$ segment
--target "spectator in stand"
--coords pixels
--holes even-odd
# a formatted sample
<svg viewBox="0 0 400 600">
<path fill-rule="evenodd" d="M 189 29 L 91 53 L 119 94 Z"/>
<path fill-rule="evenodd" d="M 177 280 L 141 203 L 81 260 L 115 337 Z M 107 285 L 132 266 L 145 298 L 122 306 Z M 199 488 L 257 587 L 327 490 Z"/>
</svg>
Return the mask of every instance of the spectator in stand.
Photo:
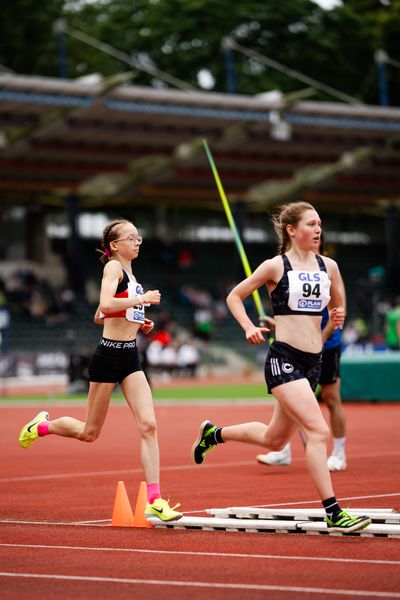
<svg viewBox="0 0 400 600">
<path fill-rule="evenodd" d="M 8 303 L 5 284 L 1 278 L 0 280 L 0 354 L 6 353 L 8 350 L 8 340 L 11 321 L 11 317 L 10 312 L 8 307 Z"/>
<path fill-rule="evenodd" d="M 363 350 L 365 344 L 368 340 L 368 328 L 364 320 L 360 316 L 348 322 L 344 328 L 342 336 L 343 345 L 351 349 L 358 350 Z"/>
<path fill-rule="evenodd" d="M 177 364 L 177 355 L 175 347 L 174 342 L 172 342 L 167 345 L 163 346 L 160 353 L 159 360 L 160 367 L 164 374 L 171 378 L 174 374 L 176 370 Z"/>
<path fill-rule="evenodd" d="M 161 354 L 163 345 L 158 339 L 153 339 L 149 344 L 146 351 L 147 362 L 149 367 L 154 373 L 158 373 L 160 371 L 161 363 Z"/>
<path fill-rule="evenodd" d="M 212 315 L 211 311 L 207 308 L 198 308 L 194 314 L 194 334 L 198 337 L 206 341 L 209 341 L 212 335 L 214 327 Z"/>
<path fill-rule="evenodd" d="M 188 269 L 192 266 L 194 262 L 194 258 L 193 253 L 189 248 L 184 248 L 179 252 L 178 257 L 178 264 L 180 269 L 185 270 L 183 269 Z"/>
<path fill-rule="evenodd" d="M 188 339 L 182 343 L 178 350 L 177 355 L 177 365 L 179 369 L 181 374 L 188 377 L 193 378 L 197 376 L 197 371 L 200 359 L 200 355 L 198 349 L 194 343 L 192 339 Z"/>
<path fill-rule="evenodd" d="M 400 295 L 395 300 L 391 309 L 386 313 L 385 320 L 385 337 L 386 343 L 389 349 L 394 350 L 400 350 Z"/>
</svg>

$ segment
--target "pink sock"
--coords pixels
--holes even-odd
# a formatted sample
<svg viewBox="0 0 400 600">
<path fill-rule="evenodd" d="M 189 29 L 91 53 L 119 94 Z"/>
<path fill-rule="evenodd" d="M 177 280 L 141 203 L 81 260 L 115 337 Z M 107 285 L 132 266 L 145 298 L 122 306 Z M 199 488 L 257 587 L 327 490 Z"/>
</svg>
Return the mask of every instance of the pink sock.
<svg viewBox="0 0 400 600">
<path fill-rule="evenodd" d="M 37 431 L 38 431 L 38 435 L 41 437 L 48 435 L 50 433 L 49 430 L 49 422 L 50 421 L 46 420 L 43 422 L 38 424 Z"/>
<path fill-rule="evenodd" d="M 161 497 L 160 488 L 160 487 L 159 483 L 154 483 L 150 484 L 147 484 L 147 498 L 149 503 L 151 504 L 155 501 L 154 500 Z"/>
</svg>

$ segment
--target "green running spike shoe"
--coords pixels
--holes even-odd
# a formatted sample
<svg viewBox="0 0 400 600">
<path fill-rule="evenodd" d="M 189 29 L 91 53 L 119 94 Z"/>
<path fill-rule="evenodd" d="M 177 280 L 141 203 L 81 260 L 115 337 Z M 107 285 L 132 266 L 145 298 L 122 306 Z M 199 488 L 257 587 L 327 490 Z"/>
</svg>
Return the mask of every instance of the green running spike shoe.
<svg viewBox="0 0 400 600">
<path fill-rule="evenodd" d="M 327 525 L 328 532 L 340 532 L 344 534 L 360 531 L 370 525 L 372 521 L 370 517 L 366 516 L 353 516 L 342 510 L 339 515 L 335 522 L 328 517 L 325 518 Z"/>
<path fill-rule="evenodd" d="M 153 504 L 147 503 L 145 511 L 145 517 L 156 517 L 162 521 L 166 522 L 175 521 L 181 519 L 183 515 L 179 512 L 174 510 L 180 506 L 179 503 L 172 507 L 169 506 L 169 502 L 161 498 L 159 498 L 154 500 Z"/>
<path fill-rule="evenodd" d="M 38 437 L 38 425 L 49 419 L 49 414 L 45 411 L 43 411 L 38 413 L 35 417 L 22 428 L 19 435 L 19 444 L 24 448 L 28 448 Z"/>
<path fill-rule="evenodd" d="M 204 461 L 204 457 L 207 452 L 213 449 L 216 444 L 214 433 L 216 431 L 217 427 L 207 420 L 202 423 L 200 427 L 200 431 L 198 436 L 192 447 L 192 455 L 193 459 L 196 464 L 200 464 Z"/>
</svg>

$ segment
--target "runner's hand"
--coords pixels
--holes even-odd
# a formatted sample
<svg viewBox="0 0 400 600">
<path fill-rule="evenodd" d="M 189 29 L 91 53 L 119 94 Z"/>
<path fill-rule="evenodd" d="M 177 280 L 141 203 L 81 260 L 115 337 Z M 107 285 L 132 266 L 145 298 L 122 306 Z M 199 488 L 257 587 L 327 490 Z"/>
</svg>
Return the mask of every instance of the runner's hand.
<svg viewBox="0 0 400 600">
<path fill-rule="evenodd" d="M 152 320 L 145 318 L 145 320 L 144 324 L 141 325 L 140 330 L 146 335 L 150 333 L 153 329 L 154 327 L 154 323 Z"/>
<path fill-rule="evenodd" d="M 332 322 L 334 325 L 335 329 L 342 329 L 344 324 L 345 317 L 345 313 L 344 308 L 340 307 L 335 307 L 329 311 L 329 317 Z"/>
<path fill-rule="evenodd" d="M 160 304 L 161 296 L 159 290 L 150 290 L 148 291 L 142 295 L 142 300 L 144 305 L 148 304 Z"/>
<path fill-rule="evenodd" d="M 256 345 L 265 342 L 265 337 L 262 335 L 270 330 L 266 327 L 257 327 L 253 325 L 245 330 L 246 339 L 249 344 Z"/>
</svg>

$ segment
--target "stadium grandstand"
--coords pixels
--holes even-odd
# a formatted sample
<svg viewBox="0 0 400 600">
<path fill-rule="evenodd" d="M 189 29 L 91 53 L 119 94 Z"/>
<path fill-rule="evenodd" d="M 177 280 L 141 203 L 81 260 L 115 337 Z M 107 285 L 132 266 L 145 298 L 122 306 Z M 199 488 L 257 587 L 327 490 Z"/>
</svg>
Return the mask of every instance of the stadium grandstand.
<svg viewBox="0 0 400 600">
<path fill-rule="evenodd" d="M 127 217 L 133 221 L 145 239 L 144 251 L 134 270 L 146 286 L 159 286 L 164 301 L 155 319 L 172 321 L 180 331 L 197 334 L 205 349 L 203 357 L 218 364 L 225 351 L 213 355 L 207 341 L 214 347 L 235 349 L 253 363 L 258 357 L 245 346 L 237 326 L 225 312 L 224 298 L 229 287 L 244 276 L 201 140 L 209 143 L 253 268 L 275 252 L 276 242 L 267 214 L 282 202 L 303 199 L 312 203 L 322 217 L 330 253 L 339 261 L 348 293 L 349 319 L 361 319 L 369 330 L 368 342 L 381 344 L 384 305 L 400 291 L 399 225 L 400 153 L 400 109 L 301 99 L 302 93 L 285 96 L 275 91 L 253 97 L 215 93 L 147 88 L 133 85 L 124 77 L 66 80 L 1 73 L 0 80 L 0 294 L 2 301 L 2 353 L 6 356 L 47 351 L 53 353 L 55 368 L 65 369 L 66 357 L 76 341 L 92 346 L 100 335 L 92 322 L 101 271 L 95 249 L 104 225 L 112 217 Z M 11 360 L 3 360 L 3 375 L 11 368 Z M 267 295 L 262 298 L 268 313 Z"/>
</svg>

